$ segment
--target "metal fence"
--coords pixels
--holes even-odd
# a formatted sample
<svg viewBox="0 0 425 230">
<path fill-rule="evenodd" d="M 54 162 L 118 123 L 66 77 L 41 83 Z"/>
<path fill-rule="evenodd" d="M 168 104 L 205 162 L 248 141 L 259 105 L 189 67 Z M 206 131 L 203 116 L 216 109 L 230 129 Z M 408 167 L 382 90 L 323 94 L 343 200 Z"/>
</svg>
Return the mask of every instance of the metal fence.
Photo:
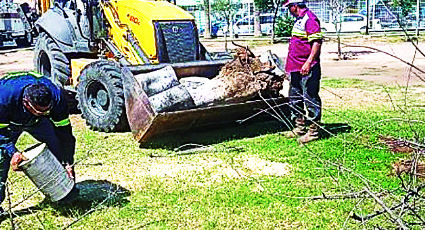
<svg viewBox="0 0 425 230">
<path fill-rule="evenodd" d="M 386 31 L 406 29 L 416 29 L 425 30 L 425 0 L 416 0 L 417 4 L 412 4 L 409 10 L 404 15 L 401 7 L 393 7 L 390 0 L 341 0 L 337 1 L 323 0 L 307 0 L 306 3 L 309 8 L 318 16 L 322 24 L 332 24 L 336 19 L 339 16 L 347 14 L 356 14 L 363 15 L 368 21 L 368 23 L 364 22 L 364 24 L 369 26 L 369 31 Z M 204 28 L 205 21 L 205 15 L 203 7 L 199 5 L 185 6 L 185 8 L 195 16 L 199 28 Z M 246 1 L 241 5 L 241 9 L 237 12 L 244 12 L 245 15 L 253 15 L 254 3 Z M 332 2 L 337 2 L 338 4 L 343 6 L 339 8 L 336 7 L 337 4 L 332 4 Z M 285 14 L 286 10 L 284 8 L 280 10 Z"/>
<path fill-rule="evenodd" d="M 328 23 L 333 21 L 339 14 L 360 14 L 366 16 L 368 12 L 369 27 L 373 30 L 393 30 L 401 29 L 401 26 L 406 29 L 425 29 L 425 0 L 418 0 L 416 4 L 412 4 L 409 10 L 404 15 L 401 7 L 395 7 L 391 6 L 391 1 L 377 0 L 356 0 L 346 1 L 342 0 L 337 3 L 345 3 L 340 12 L 336 9 L 336 4 L 331 4 L 332 1 L 316 0 L 307 1 L 307 6 L 321 19 L 322 23 Z M 374 21 L 381 25 L 377 28 L 372 27 Z"/>
</svg>

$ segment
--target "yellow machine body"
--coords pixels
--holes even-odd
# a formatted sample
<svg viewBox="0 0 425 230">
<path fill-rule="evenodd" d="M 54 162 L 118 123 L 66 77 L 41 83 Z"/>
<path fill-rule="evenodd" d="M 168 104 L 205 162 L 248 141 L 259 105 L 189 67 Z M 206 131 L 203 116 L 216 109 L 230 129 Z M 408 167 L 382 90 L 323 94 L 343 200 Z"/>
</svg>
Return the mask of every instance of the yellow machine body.
<svg viewBox="0 0 425 230">
<path fill-rule="evenodd" d="M 195 20 L 193 16 L 179 7 L 166 1 L 131 0 L 114 0 L 102 5 L 106 18 L 110 26 L 109 35 L 113 42 L 129 62 L 133 65 L 144 64 L 144 60 L 142 59 L 128 39 L 128 33 L 131 33 L 132 35 L 137 41 L 144 54 L 152 64 L 158 63 L 157 44 L 155 37 L 155 29 L 153 25 L 154 21 L 176 21 L 180 20 L 191 21 Z"/>
</svg>

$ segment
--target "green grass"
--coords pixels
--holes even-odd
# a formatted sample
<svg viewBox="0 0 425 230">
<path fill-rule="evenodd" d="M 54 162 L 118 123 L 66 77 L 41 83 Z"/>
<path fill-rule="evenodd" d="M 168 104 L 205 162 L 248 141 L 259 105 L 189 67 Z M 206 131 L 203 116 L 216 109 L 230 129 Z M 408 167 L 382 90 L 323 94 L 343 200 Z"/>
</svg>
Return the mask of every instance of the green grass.
<svg viewBox="0 0 425 230">
<path fill-rule="evenodd" d="M 13 222 L 16 229 L 62 229 L 79 218 L 69 229 L 352 229 L 380 227 L 389 228 L 396 226 L 382 215 L 362 224 L 350 218 L 353 212 L 364 215 L 383 209 L 371 197 L 351 199 L 308 199 L 315 196 L 346 194 L 363 191 L 366 187 L 373 192 L 388 192 L 382 198 L 389 206 L 397 202 L 404 194 L 400 187 L 400 181 L 393 173 L 392 164 L 400 159 L 408 159 L 409 155 L 390 152 L 379 140 L 379 135 L 423 141 L 425 134 L 425 125 L 421 122 L 404 122 L 399 119 L 425 121 L 424 108 L 404 106 L 404 112 L 389 106 L 352 108 L 342 107 L 325 108 L 323 119 L 325 126 L 332 129 L 333 135 L 302 147 L 295 140 L 285 138 L 281 133 L 284 129 L 283 125 L 276 121 L 260 124 L 249 124 L 239 127 L 214 129 L 187 133 L 180 137 L 166 136 L 140 149 L 129 133 L 108 134 L 91 131 L 85 128 L 73 129 L 78 141 L 76 158 L 78 162 L 76 169 L 78 183 L 94 186 L 92 197 L 83 204 L 67 207 L 58 207 L 46 200 L 40 192 L 29 198 L 25 198 L 35 186 L 21 173 L 10 172 L 12 205 L 23 198 L 27 201 L 12 209 L 16 212 Z M 335 89 L 342 88 L 356 88 L 382 93 L 382 87 L 362 81 L 341 79 L 333 80 L 324 78 L 323 86 Z M 181 156 L 173 149 L 187 143 L 200 144 L 208 147 Z M 250 161 L 254 165 L 268 165 L 269 170 L 272 163 L 282 163 L 270 175 L 249 165 Z M 397 105 L 404 101 L 402 93 L 396 88 L 387 88 Z M 23 149 L 35 142 L 27 134 L 20 138 L 18 148 Z M 5 219 L 0 225 L 0 229 L 11 229 L 11 219 Z M 423 101 L 423 96 L 415 95 L 415 101 Z M 284 170 L 289 170 L 283 175 L 275 174 Z M 9 204 L 7 199 L 2 206 L 7 208 Z M 343 128 L 349 126 L 349 131 Z"/>
</svg>

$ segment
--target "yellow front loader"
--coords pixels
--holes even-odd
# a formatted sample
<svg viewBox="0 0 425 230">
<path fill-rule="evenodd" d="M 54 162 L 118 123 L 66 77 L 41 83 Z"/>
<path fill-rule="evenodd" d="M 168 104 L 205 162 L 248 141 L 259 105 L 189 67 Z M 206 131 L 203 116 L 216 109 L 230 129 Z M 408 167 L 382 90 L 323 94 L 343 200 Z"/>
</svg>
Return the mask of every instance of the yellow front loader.
<svg viewBox="0 0 425 230">
<path fill-rule="evenodd" d="M 35 24 L 39 34 L 34 51 L 34 63 L 37 70 L 76 95 L 78 107 L 89 126 L 93 129 L 106 132 L 127 130 L 130 128 L 139 142 L 161 133 L 193 127 L 226 122 L 247 116 L 254 110 L 268 106 L 262 101 L 252 101 L 233 106 L 227 105 L 197 107 L 178 80 L 187 77 L 213 78 L 224 64 L 230 60 L 229 54 L 217 53 L 209 53 L 200 42 L 197 27 L 193 16 L 179 7 L 167 1 L 153 0 L 69 0 L 65 1 L 55 1 L 54 6 L 46 12 Z M 151 74 L 148 78 L 143 74 Z M 226 113 L 234 114 L 229 117 Z"/>
</svg>

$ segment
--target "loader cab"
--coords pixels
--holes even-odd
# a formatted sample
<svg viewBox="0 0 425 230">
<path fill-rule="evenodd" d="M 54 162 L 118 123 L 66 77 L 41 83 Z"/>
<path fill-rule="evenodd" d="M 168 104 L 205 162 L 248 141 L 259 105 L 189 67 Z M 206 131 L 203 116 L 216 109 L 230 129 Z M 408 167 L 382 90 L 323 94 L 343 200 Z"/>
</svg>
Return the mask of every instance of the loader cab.
<svg viewBox="0 0 425 230">
<path fill-rule="evenodd" d="M 100 7 L 97 1 L 91 0 L 65 0 L 62 7 L 68 10 L 74 11 L 78 18 L 80 29 L 83 33 L 85 38 L 90 38 L 91 41 L 97 40 L 104 36 L 105 26 L 103 23 L 102 14 Z"/>
<path fill-rule="evenodd" d="M 200 55 L 199 39 L 197 29 L 194 21 L 187 20 L 189 21 L 158 21 L 154 22 L 156 38 L 158 58 L 160 63 L 170 63 L 187 62 L 199 60 L 201 59 Z"/>
</svg>

